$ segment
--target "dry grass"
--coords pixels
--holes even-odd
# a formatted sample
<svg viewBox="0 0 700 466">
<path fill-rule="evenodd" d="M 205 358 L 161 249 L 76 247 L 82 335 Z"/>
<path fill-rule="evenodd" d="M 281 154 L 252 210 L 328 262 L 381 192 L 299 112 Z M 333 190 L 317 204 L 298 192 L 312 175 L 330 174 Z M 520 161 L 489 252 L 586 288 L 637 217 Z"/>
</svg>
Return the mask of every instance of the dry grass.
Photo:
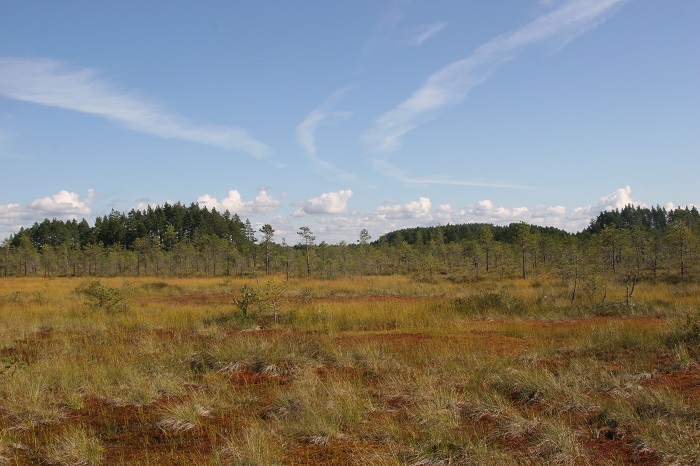
<svg viewBox="0 0 700 466">
<path fill-rule="evenodd" d="M 93 435 L 78 427 L 70 427 L 69 429 L 54 436 L 47 452 L 46 461 L 49 464 L 55 464 L 63 466 L 96 466 L 102 464 L 104 450 L 99 439 Z"/>
<path fill-rule="evenodd" d="M 615 304 L 625 292 L 611 287 L 605 307 L 592 298 L 571 304 L 567 287 L 555 279 L 462 283 L 443 281 L 417 282 L 405 277 L 366 277 L 350 280 L 285 282 L 278 276 L 272 281 L 285 287 L 276 304 L 277 320 L 262 303 L 244 317 L 233 302 L 242 285 L 262 290 L 270 281 L 203 279 L 101 279 L 129 307 L 127 312 L 103 312 L 75 290 L 84 282 L 70 279 L 0 279 L 0 464 L 147 464 L 375 464 L 379 465 L 614 464 L 699 464 L 700 357 L 700 291 L 696 285 L 640 284 L 632 308 Z"/>
</svg>

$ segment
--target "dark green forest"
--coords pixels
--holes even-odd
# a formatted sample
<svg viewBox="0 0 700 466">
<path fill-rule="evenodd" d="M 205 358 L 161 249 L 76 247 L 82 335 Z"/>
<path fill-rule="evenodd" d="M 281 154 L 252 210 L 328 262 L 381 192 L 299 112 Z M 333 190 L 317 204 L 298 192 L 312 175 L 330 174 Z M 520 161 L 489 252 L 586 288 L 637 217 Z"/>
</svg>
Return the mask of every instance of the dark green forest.
<svg viewBox="0 0 700 466">
<path fill-rule="evenodd" d="M 366 230 L 359 231 L 356 243 L 319 244 L 309 227 L 300 227 L 296 238 L 282 239 L 275 237 L 274 226 L 268 224 L 256 231 L 249 221 L 227 211 L 222 213 L 196 204 L 166 204 L 126 213 L 114 211 L 96 219 L 93 226 L 86 221 L 47 219 L 20 231 L 3 242 L 0 260 L 0 276 L 139 276 L 256 276 L 264 274 L 284 274 L 288 277 L 314 276 L 328 279 L 356 275 L 387 274 L 408 274 L 428 278 L 439 274 L 466 280 L 489 276 L 515 277 L 546 273 L 556 273 L 563 276 L 581 273 L 606 273 L 641 279 L 691 280 L 696 278 L 700 243 L 700 214 L 695 207 L 669 210 L 659 206 L 648 208 L 630 205 L 620 209 L 602 212 L 581 232 L 571 233 L 555 228 L 516 223 L 505 226 L 486 224 L 464 224 L 409 228 L 388 233 L 374 240 Z"/>
</svg>

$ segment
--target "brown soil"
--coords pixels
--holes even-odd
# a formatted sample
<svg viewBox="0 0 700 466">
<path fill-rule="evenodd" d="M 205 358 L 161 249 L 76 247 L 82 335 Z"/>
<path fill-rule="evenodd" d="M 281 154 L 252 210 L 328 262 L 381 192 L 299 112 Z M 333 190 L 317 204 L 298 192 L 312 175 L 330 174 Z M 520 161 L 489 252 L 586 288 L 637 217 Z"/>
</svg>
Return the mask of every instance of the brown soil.
<svg viewBox="0 0 700 466">
<path fill-rule="evenodd" d="M 215 439 L 209 437 L 204 427 L 183 433 L 169 432 L 158 427 L 158 422 L 165 406 L 175 401 L 165 398 L 147 406 L 125 405 L 93 398 L 86 398 L 81 409 L 69 410 L 60 425 L 47 425 L 27 431 L 15 431 L 15 438 L 19 440 L 12 452 L 17 465 L 46 465 L 51 464 L 44 446 L 49 445 L 69 426 L 79 426 L 89 432 L 98 433 L 104 450 L 103 464 L 138 464 L 179 465 L 206 464 L 211 454 Z M 222 416 L 204 420 L 206 422 L 231 424 L 231 420 Z M 9 427 L 3 424 L 3 430 Z"/>
<path fill-rule="evenodd" d="M 364 464 L 358 459 L 374 455 L 381 456 L 386 449 L 386 445 L 380 443 L 375 441 L 343 439 L 331 438 L 333 439 L 310 439 L 304 442 L 294 445 L 288 452 L 286 460 L 290 465 L 302 466 L 303 465 L 357 465 Z"/>
<path fill-rule="evenodd" d="M 656 453 L 652 451 L 646 451 L 642 449 L 639 441 L 634 438 L 616 430 L 612 429 L 601 433 L 600 437 L 587 440 L 584 444 L 589 448 L 595 452 L 595 457 L 611 461 L 616 461 L 624 465 L 645 466 L 660 466 L 662 463 L 662 458 Z"/>
<path fill-rule="evenodd" d="M 655 371 L 651 377 L 642 384 L 651 388 L 663 388 L 679 392 L 682 396 L 688 400 L 688 403 L 696 405 L 700 404 L 700 363 L 695 363 L 684 369 Z"/>
</svg>

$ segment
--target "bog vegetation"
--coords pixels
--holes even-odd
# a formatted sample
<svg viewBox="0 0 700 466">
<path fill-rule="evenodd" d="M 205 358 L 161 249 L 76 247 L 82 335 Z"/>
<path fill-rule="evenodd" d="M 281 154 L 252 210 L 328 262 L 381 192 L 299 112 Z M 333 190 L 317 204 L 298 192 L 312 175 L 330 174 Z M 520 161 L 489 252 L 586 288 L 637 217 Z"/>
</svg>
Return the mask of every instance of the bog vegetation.
<svg viewBox="0 0 700 466">
<path fill-rule="evenodd" d="M 373 242 L 364 230 L 356 244 L 317 245 L 310 229 L 301 229 L 297 246 L 274 241 L 274 229 L 266 224 L 261 241 L 255 241 L 251 227 L 234 216 L 175 205 L 138 213 L 143 221 L 158 212 L 199 212 L 203 223 L 171 222 L 168 216 L 153 231 L 127 222 L 138 214 L 113 214 L 91 227 L 86 223 L 48 221 L 21 232 L 4 243 L 0 287 L 0 465 L 272 465 L 276 464 L 397 465 L 700 465 L 700 286 L 697 269 L 698 211 L 630 208 L 602 214 L 580 235 L 518 224 L 505 227 L 458 225 L 394 232 Z M 112 216 L 126 226 L 120 241 L 108 242 L 103 229 Z"/>
<path fill-rule="evenodd" d="M 602 212 L 585 231 L 573 234 L 555 228 L 516 223 L 503 227 L 486 224 L 451 225 L 395 231 L 372 241 L 369 232 L 362 230 L 355 244 L 316 244 L 313 232 L 306 226 L 300 227 L 296 238 L 276 238 L 273 226 L 266 224 L 256 232 L 250 223 L 227 211 L 222 214 L 195 204 L 186 207 L 178 203 L 123 214 L 115 211 L 96 220 L 93 227 L 86 221 L 45 220 L 19 232 L 3 242 L 0 257 L 0 275 L 5 276 L 234 276 L 254 276 L 260 274 L 283 274 L 287 277 L 314 277 L 332 279 L 351 276 L 404 274 L 424 277 L 449 276 L 456 280 L 470 280 L 486 275 L 507 278 L 542 273 L 566 275 L 577 282 L 600 272 L 613 275 L 628 274 L 633 278 L 684 279 L 695 273 L 700 237 L 700 214 L 696 208 L 688 209 L 643 208 L 630 205 L 621 210 Z"/>
</svg>

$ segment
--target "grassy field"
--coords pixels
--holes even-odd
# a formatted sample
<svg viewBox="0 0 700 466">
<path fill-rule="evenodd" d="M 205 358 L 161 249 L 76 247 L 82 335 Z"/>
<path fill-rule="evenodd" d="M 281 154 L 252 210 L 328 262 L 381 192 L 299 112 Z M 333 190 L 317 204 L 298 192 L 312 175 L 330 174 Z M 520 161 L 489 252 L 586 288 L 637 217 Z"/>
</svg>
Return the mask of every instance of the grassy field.
<svg viewBox="0 0 700 466">
<path fill-rule="evenodd" d="M 604 297 L 598 289 L 582 290 L 572 303 L 568 284 L 544 278 L 456 283 L 447 280 L 415 281 L 405 277 L 367 277 L 330 281 L 290 281 L 279 278 L 258 280 L 113 278 L 90 281 L 71 279 L 3 279 L 0 288 L 0 465 L 253 465 L 292 464 L 423 465 L 696 465 L 700 464 L 700 291 L 698 284 L 638 283 L 632 300 L 627 300 L 624 283 L 610 283 Z"/>
</svg>

